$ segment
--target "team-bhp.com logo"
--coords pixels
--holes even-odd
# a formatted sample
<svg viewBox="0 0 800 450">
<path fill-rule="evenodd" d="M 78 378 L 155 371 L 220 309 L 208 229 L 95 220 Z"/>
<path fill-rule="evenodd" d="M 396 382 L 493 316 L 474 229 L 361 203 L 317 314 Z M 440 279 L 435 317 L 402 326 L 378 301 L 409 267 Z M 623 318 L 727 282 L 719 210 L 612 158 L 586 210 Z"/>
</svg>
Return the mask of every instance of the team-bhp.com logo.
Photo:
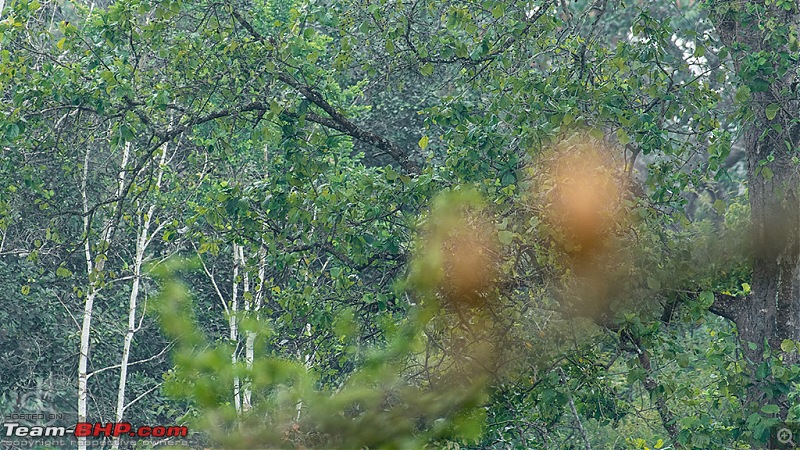
<svg viewBox="0 0 800 450">
<path fill-rule="evenodd" d="M 84 422 L 78 423 L 73 429 L 62 426 L 44 426 L 40 425 L 30 426 L 24 426 L 19 423 L 3 423 L 5 436 L 18 438 L 29 437 L 45 438 L 50 437 L 63 437 L 71 434 L 77 437 L 112 437 L 127 436 L 144 438 L 151 437 L 186 437 L 189 429 L 185 426 L 142 426 L 134 428 L 129 422 L 109 423 L 88 423 Z"/>
</svg>

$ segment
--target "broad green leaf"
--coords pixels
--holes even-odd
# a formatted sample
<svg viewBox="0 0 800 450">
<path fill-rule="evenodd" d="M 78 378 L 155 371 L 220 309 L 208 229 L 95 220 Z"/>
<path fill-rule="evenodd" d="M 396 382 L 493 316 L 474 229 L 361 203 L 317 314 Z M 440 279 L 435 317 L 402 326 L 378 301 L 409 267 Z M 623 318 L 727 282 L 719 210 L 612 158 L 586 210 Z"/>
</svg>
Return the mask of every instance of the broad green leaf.
<svg viewBox="0 0 800 450">
<path fill-rule="evenodd" d="M 772 103 L 767 106 L 765 110 L 765 114 L 768 120 L 773 120 L 776 116 L 778 112 L 780 109 L 780 105 L 779 105 L 775 103 Z"/>
<path fill-rule="evenodd" d="M 624 128 L 619 128 L 616 133 L 617 138 L 620 144 L 624 146 L 631 142 L 631 140 L 628 134 L 625 130 Z"/>
<path fill-rule="evenodd" d="M 508 245 L 513 241 L 514 233 L 510 231 L 504 230 L 498 232 L 498 238 L 500 242 L 504 245 Z"/>
<path fill-rule="evenodd" d="M 428 62 L 420 67 L 420 73 L 425 76 L 429 76 L 433 73 L 434 67 L 432 63 Z"/>
<path fill-rule="evenodd" d="M 751 91 L 749 87 L 745 85 L 741 85 L 736 92 L 734 99 L 739 103 L 744 103 L 750 99 Z"/>
<path fill-rule="evenodd" d="M 703 308 L 707 308 L 711 306 L 713 304 L 714 300 L 714 295 L 712 292 L 708 291 L 703 291 L 698 295 L 698 300 L 700 304 Z"/>
<path fill-rule="evenodd" d="M 706 48 L 705 47 L 702 43 L 697 43 L 693 56 L 697 58 L 702 57 L 705 55 Z"/>
<path fill-rule="evenodd" d="M 505 12 L 505 8 L 503 3 L 499 2 L 498 2 L 492 10 L 492 14 L 495 19 L 499 18 L 503 16 Z"/>
<path fill-rule="evenodd" d="M 762 78 L 754 78 L 750 83 L 750 89 L 754 92 L 765 92 L 769 90 L 770 85 L 769 81 Z"/>
<path fill-rule="evenodd" d="M 428 136 L 424 136 L 419 140 L 418 144 L 421 149 L 425 149 L 428 145 L 429 144 L 429 140 Z"/>
</svg>

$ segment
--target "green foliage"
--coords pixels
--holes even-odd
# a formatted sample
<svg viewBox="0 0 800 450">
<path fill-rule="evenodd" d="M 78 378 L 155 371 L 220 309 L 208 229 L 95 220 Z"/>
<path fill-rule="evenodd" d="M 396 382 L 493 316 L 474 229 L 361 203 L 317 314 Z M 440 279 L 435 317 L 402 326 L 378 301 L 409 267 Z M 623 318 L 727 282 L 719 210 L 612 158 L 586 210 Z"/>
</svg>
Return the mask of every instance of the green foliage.
<svg viewBox="0 0 800 450">
<path fill-rule="evenodd" d="M 763 123 L 758 142 L 769 143 L 796 127 L 797 25 L 780 19 L 797 13 L 793 1 L 689 3 L 677 13 L 672 2 L 486 2 L 480 3 L 265 0 L 232 3 L 122 0 L 101 3 L 16 1 L 7 5 L 0 22 L 0 278 L 7 288 L 0 296 L 0 349 L 10 363 L 0 368 L 0 390 L 27 389 L 46 381 L 71 402 L 81 316 L 88 294 L 98 291 L 91 328 L 90 420 L 113 417 L 117 383 L 134 279 L 140 281 L 128 388 L 125 418 L 137 424 L 188 422 L 220 446 L 231 447 L 667 448 L 733 448 L 765 444 L 777 423 L 799 418 L 795 339 L 739 343 L 735 325 L 714 315 L 725 300 L 747 301 L 760 286 L 753 276 L 750 192 L 759 192 L 746 171 L 771 184 L 791 168 L 783 152 L 768 152 L 748 161 L 740 142 L 752 123 Z M 724 28 L 755 22 L 761 36 L 732 43 Z M 744 357 L 765 350 L 762 362 Z M 777 146 L 793 153 L 791 138 Z"/>
<path fill-rule="evenodd" d="M 160 266 L 155 274 L 161 282 L 161 292 L 154 305 L 154 310 L 167 334 L 177 341 L 176 370 L 166 376 L 166 392 L 175 397 L 189 399 L 200 415 L 190 423 L 210 432 L 212 438 L 227 448 L 278 447 L 338 447 L 417 448 L 433 439 L 474 440 L 480 436 L 483 422 L 483 408 L 476 408 L 484 402 L 481 384 L 465 384 L 452 379 L 452 384 L 428 389 L 413 386 L 398 377 L 404 360 L 419 343 L 421 329 L 430 316 L 424 309 L 415 310 L 388 338 L 384 348 L 370 350 L 361 369 L 350 374 L 336 389 L 325 389 L 316 374 L 300 363 L 278 357 L 260 357 L 246 365 L 230 365 L 231 348 L 227 345 L 211 346 L 199 331 L 192 315 L 193 305 L 184 286 L 174 278 L 174 270 L 187 267 L 177 260 Z M 255 407 L 239 415 L 228 399 L 234 378 L 244 379 L 252 393 Z M 272 334 L 263 324 L 254 322 L 247 328 L 259 336 Z"/>
</svg>

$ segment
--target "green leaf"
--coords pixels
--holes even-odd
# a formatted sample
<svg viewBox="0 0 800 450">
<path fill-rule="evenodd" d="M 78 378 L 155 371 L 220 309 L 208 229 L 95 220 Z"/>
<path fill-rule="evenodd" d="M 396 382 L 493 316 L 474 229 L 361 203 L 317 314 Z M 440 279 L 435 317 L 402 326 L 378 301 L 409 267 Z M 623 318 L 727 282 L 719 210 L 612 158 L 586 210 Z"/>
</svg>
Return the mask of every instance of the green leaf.
<svg viewBox="0 0 800 450">
<path fill-rule="evenodd" d="M 762 78 L 754 78 L 750 84 L 750 89 L 754 92 L 765 92 L 769 90 L 770 84 L 768 81 Z"/>
<path fill-rule="evenodd" d="M 429 62 L 420 67 L 420 73 L 424 76 L 429 76 L 433 73 L 434 67 L 432 63 Z"/>
<path fill-rule="evenodd" d="M 428 145 L 429 144 L 429 140 L 428 136 L 424 136 L 419 140 L 418 144 L 421 149 L 425 149 Z"/>
<path fill-rule="evenodd" d="M 624 146 L 631 142 L 631 140 L 629 136 L 626 131 L 622 128 L 619 128 L 616 133 L 617 138 L 620 144 Z"/>
<path fill-rule="evenodd" d="M 492 14 L 495 19 L 502 17 L 504 15 L 505 11 L 504 5 L 501 3 L 497 3 L 495 7 L 492 10 Z"/>
<path fill-rule="evenodd" d="M 25 285 L 21 287 L 21 293 L 24 295 L 28 295 L 30 292 L 30 287 L 29 285 Z"/>
<path fill-rule="evenodd" d="M 785 352 L 790 352 L 795 350 L 796 349 L 796 345 L 794 341 L 790 339 L 784 339 L 780 345 L 781 350 Z"/>
<path fill-rule="evenodd" d="M 747 86 L 741 86 L 737 91 L 734 98 L 737 103 L 743 103 L 749 100 L 751 93 L 751 89 Z"/>
<path fill-rule="evenodd" d="M 598 140 L 602 140 L 605 136 L 604 130 L 596 128 L 593 128 L 589 130 L 589 135 L 593 138 Z"/>
<path fill-rule="evenodd" d="M 789 38 L 789 47 L 790 51 L 795 52 L 797 52 L 800 48 L 800 42 L 797 37 L 794 33 L 790 33 Z"/>
<path fill-rule="evenodd" d="M 698 44 L 694 52 L 694 57 L 703 57 L 705 53 L 706 49 L 702 44 Z"/>
<path fill-rule="evenodd" d="M 764 405 L 761 409 L 761 411 L 767 414 L 776 414 L 780 412 L 780 410 L 779 406 L 772 404 L 767 404 L 769 405 Z"/>
<path fill-rule="evenodd" d="M 767 106 L 765 110 L 765 114 L 768 120 L 773 120 L 776 116 L 781 106 L 775 103 L 772 103 Z"/>
<path fill-rule="evenodd" d="M 698 297 L 698 300 L 700 304 L 703 308 L 707 308 L 711 306 L 713 304 L 714 300 L 714 296 L 712 292 L 706 291 L 702 291 Z"/>
<path fill-rule="evenodd" d="M 719 199 L 714 202 L 713 206 L 718 215 L 723 215 L 726 209 L 726 206 L 724 201 Z"/>
<path fill-rule="evenodd" d="M 766 378 L 768 372 L 767 367 L 768 367 L 766 362 L 765 362 L 761 364 L 760 364 L 756 370 L 755 373 L 755 377 L 758 379 L 762 380 Z"/>
<path fill-rule="evenodd" d="M 513 241 L 514 233 L 510 231 L 505 230 L 498 232 L 498 238 L 500 242 L 504 245 L 508 245 Z"/>
</svg>

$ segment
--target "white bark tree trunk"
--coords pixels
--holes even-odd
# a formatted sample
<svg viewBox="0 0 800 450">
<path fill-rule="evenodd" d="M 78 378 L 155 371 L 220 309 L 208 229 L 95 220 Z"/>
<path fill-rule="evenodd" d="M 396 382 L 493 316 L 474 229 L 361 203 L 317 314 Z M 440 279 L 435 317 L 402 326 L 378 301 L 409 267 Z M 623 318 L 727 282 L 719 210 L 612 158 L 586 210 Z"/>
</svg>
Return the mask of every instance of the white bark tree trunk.
<svg viewBox="0 0 800 450">
<path fill-rule="evenodd" d="M 258 264 L 258 274 L 256 284 L 251 286 L 249 274 L 247 270 L 247 261 L 244 256 L 243 249 L 240 245 L 240 263 L 243 268 L 243 289 L 244 307 L 249 316 L 254 318 L 260 309 L 263 301 L 264 290 L 264 281 L 266 274 L 266 248 L 262 245 L 259 249 L 257 256 Z M 246 331 L 245 356 L 246 367 L 249 373 L 253 370 L 254 356 L 254 346 L 257 335 L 257 331 L 250 330 Z M 249 411 L 252 407 L 252 386 L 251 379 L 249 378 L 244 381 L 243 388 L 243 412 Z M 253 290 L 256 294 L 251 294 Z"/>
<path fill-rule="evenodd" d="M 137 238 L 135 254 L 133 264 L 133 276 L 128 311 L 128 325 L 124 339 L 120 367 L 120 373 L 115 416 L 115 422 L 122 422 L 125 408 L 125 398 L 130 350 L 134 335 L 137 329 L 136 322 L 137 303 L 142 274 L 141 274 L 145 251 L 149 245 L 153 236 L 161 229 L 162 225 L 157 226 L 151 235 L 150 230 L 153 216 L 156 210 L 156 205 L 154 201 L 149 207 L 143 217 L 140 215 L 141 225 Z M 160 190 L 163 178 L 163 167 L 166 161 L 168 146 L 165 143 L 159 160 L 155 188 L 156 193 Z M 113 437 L 112 449 L 118 450 L 120 441 L 120 436 Z"/>
<path fill-rule="evenodd" d="M 244 308 L 248 316 L 253 309 L 253 298 L 250 289 L 250 279 L 244 252 L 243 246 L 239 246 L 239 259 L 243 272 L 243 294 Z M 254 355 L 254 351 L 255 333 L 251 330 L 246 331 L 245 352 L 245 360 L 248 371 L 252 370 Z M 251 405 L 252 387 L 249 375 L 244 381 L 243 386 L 242 407 L 242 411 L 246 413 L 251 409 Z"/>
<path fill-rule="evenodd" d="M 78 422 L 86 422 L 88 415 L 88 380 L 90 376 L 88 372 L 91 326 L 94 302 L 100 287 L 100 278 L 110 245 L 109 240 L 114 230 L 114 213 L 105 220 L 101 238 L 96 246 L 96 254 L 93 259 L 91 244 L 91 232 L 92 226 L 89 215 L 88 196 L 88 179 L 91 147 L 87 147 L 82 174 L 81 191 L 83 207 L 84 243 L 84 252 L 86 261 L 87 273 L 86 301 L 84 306 L 84 310 L 80 336 L 80 347 L 78 369 Z M 123 149 L 121 168 L 117 175 L 118 182 L 116 196 L 120 196 L 124 187 L 126 173 L 125 169 L 130 155 L 130 143 L 126 143 Z M 86 450 L 86 437 L 78 437 L 78 449 Z"/>
<path fill-rule="evenodd" d="M 213 287 L 221 303 L 228 320 L 230 332 L 229 336 L 233 347 L 231 358 L 232 365 L 236 365 L 238 358 L 238 326 L 237 315 L 239 306 L 238 301 L 239 255 L 239 245 L 234 243 L 232 246 L 233 266 L 232 292 L 230 302 L 226 300 L 218 284 L 214 275 L 213 269 L 208 266 L 202 258 L 200 252 L 196 249 L 197 254 L 200 260 L 201 264 Z M 241 414 L 242 410 L 242 396 L 241 383 L 238 376 L 234 378 L 233 394 L 234 392 L 234 403 L 237 414 Z"/>
<path fill-rule="evenodd" d="M 229 313 L 229 319 L 230 337 L 233 347 L 231 357 L 231 361 L 233 366 L 237 365 L 238 341 L 238 325 L 237 321 L 238 305 L 238 289 L 239 267 L 239 246 L 233 243 L 233 277 L 232 288 L 231 305 Z M 234 380 L 234 403 L 237 414 L 241 414 L 242 410 L 242 406 L 241 385 L 239 377 L 235 375 Z"/>
</svg>

